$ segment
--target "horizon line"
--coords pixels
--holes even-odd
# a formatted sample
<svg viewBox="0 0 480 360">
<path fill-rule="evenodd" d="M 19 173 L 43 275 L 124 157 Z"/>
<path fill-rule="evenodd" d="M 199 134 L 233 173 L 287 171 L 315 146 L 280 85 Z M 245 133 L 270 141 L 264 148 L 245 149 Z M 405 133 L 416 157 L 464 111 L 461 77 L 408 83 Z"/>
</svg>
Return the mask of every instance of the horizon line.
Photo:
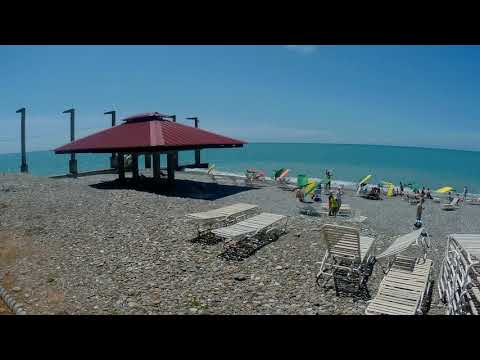
<svg viewBox="0 0 480 360">
<path fill-rule="evenodd" d="M 429 150 L 437 150 L 454 151 L 473 152 L 477 153 L 480 152 L 480 149 L 476 150 L 470 149 L 457 149 L 453 148 L 433 147 L 420 146 L 410 145 L 397 145 L 377 144 L 355 143 L 347 143 L 313 142 L 310 141 L 306 142 L 278 141 L 253 141 L 248 143 L 245 145 L 252 144 L 310 144 L 333 145 L 366 146 L 393 147 L 402 148 L 409 148 Z M 21 152 L 0 152 L 0 155 L 14 155 L 21 154 Z M 38 150 L 28 151 L 26 153 L 42 152 L 49 151 L 54 151 L 54 149 L 46 149 L 42 150 Z"/>
</svg>

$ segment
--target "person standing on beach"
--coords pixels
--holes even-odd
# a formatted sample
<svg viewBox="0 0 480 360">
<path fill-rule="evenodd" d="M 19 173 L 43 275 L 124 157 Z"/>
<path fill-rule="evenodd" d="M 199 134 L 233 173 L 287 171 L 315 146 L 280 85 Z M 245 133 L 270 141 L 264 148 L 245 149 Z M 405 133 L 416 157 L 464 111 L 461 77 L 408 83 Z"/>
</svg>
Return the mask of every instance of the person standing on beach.
<svg viewBox="0 0 480 360">
<path fill-rule="evenodd" d="M 336 199 L 338 210 L 341 208 L 342 200 L 343 191 L 341 187 L 338 187 L 337 190 L 336 195 Z"/>
<path fill-rule="evenodd" d="M 466 186 L 464 186 L 463 199 L 464 203 L 466 201 L 466 197 L 467 197 L 468 190 Z"/>
<path fill-rule="evenodd" d="M 326 182 L 326 187 L 325 185 L 326 190 L 330 190 L 331 186 L 331 174 L 329 170 L 327 168 L 325 172 L 325 173 L 327 181 Z"/>
<path fill-rule="evenodd" d="M 302 188 L 298 188 L 300 189 L 297 189 L 296 193 L 296 197 L 300 202 L 304 202 L 304 192 Z"/>
<path fill-rule="evenodd" d="M 328 215 L 331 216 L 333 215 L 333 194 L 331 193 L 329 193 L 328 200 L 328 205 L 329 211 Z"/>
<path fill-rule="evenodd" d="M 400 194 L 403 198 L 404 192 L 404 187 L 401 181 L 400 184 Z"/>
<path fill-rule="evenodd" d="M 329 215 L 336 217 L 338 210 L 338 205 L 337 201 L 335 197 L 331 192 L 330 195 L 329 200 L 331 205 L 330 206 L 331 211 L 330 209 Z"/>
<path fill-rule="evenodd" d="M 424 198 L 422 197 L 417 205 L 416 214 L 416 219 L 417 223 L 421 222 L 423 208 Z"/>
</svg>

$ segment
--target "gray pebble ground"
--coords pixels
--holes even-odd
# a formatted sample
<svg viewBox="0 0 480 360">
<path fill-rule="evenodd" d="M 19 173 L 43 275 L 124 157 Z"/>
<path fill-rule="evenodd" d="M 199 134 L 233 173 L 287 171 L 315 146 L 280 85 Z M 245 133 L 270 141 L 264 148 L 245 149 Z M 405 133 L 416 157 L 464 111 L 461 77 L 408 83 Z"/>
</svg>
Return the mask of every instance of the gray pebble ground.
<svg viewBox="0 0 480 360">
<path fill-rule="evenodd" d="M 337 297 L 333 289 L 324 290 L 316 285 L 315 276 L 325 249 L 318 236 L 318 228 L 327 221 L 358 226 L 344 220 L 300 215 L 293 193 L 274 187 L 248 189 L 230 180 L 222 181 L 223 185 L 214 184 L 205 176 L 177 172 L 179 195 L 115 188 L 104 182 L 115 179 L 114 175 L 93 176 L 76 179 L 55 179 L 9 174 L 0 176 L 0 282 L 11 291 L 29 314 L 363 314 L 366 306 L 365 299 L 345 295 Z M 192 242 L 196 234 L 194 224 L 185 218 L 184 214 L 216 208 L 237 202 L 257 203 L 263 211 L 290 215 L 288 233 L 261 248 L 243 261 L 226 260 L 219 256 L 223 250 L 223 243 L 212 244 Z M 362 234 L 376 237 L 377 252 L 388 246 L 396 236 L 412 231 L 415 218 L 415 207 L 398 198 L 375 201 L 353 197 L 348 193 L 343 200 L 368 218 L 360 227 Z M 480 233 L 480 206 L 465 205 L 452 212 L 441 211 L 440 204 L 426 202 L 423 218 L 425 227 L 432 237 L 432 248 L 428 255 L 435 263 L 434 279 L 436 280 L 443 255 L 447 235 L 451 233 Z M 383 275 L 378 262 L 368 284 L 369 293 L 373 296 Z M 436 288 L 429 314 L 443 314 L 446 308 L 439 303 Z M 209 200 L 195 198 L 201 191 Z"/>
</svg>

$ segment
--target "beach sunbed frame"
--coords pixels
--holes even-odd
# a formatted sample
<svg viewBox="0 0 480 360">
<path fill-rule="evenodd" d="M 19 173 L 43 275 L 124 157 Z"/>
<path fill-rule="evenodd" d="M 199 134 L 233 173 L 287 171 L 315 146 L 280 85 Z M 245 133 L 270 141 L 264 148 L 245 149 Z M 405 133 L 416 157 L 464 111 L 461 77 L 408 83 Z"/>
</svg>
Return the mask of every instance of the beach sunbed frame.
<svg viewBox="0 0 480 360">
<path fill-rule="evenodd" d="M 457 197 L 455 197 L 452 201 L 451 203 L 446 204 L 442 204 L 442 205 L 441 209 L 444 210 L 448 211 L 455 210 L 457 207 L 458 209 L 458 204 L 460 199 Z"/>
<path fill-rule="evenodd" d="M 447 240 L 447 246 L 440 273 L 438 289 L 441 300 L 447 305 L 446 315 L 479 315 L 480 309 L 480 234 L 450 234 Z"/>
<path fill-rule="evenodd" d="M 198 238 L 202 237 L 210 233 L 213 229 L 226 226 L 248 218 L 258 212 L 259 206 L 255 205 L 243 203 L 237 203 L 232 205 L 227 206 L 207 211 L 188 214 L 185 217 L 197 221 L 197 228 Z"/>
<path fill-rule="evenodd" d="M 423 314 L 425 311 L 426 299 L 431 294 L 433 261 L 425 258 L 427 250 L 430 246 L 430 240 L 426 231 L 420 229 L 399 237 L 384 251 L 375 257 L 377 261 L 383 258 L 388 258 L 388 269 L 379 286 L 376 296 L 368 302 L 365 314 L 370 315 L 410 315 Z M 423 257 L 417 258 L 400 255 L 403 251 L 408 249 L 414 243 L 422 246 L 424 253 Z"/>
<path fill-rule="evenodd" d="M 274 236 L 279 236 L 287 231 L 288 217 L 283 215 L 273 214 L 264 212 L 252 217 L 239 222 L 235 224 L 211 230 L 213 234 L 221 239 L 225 240 L 225 245 L 229 245 L 236 241 L 257 237 L 266 237 L 270 239 Z"/>
<path fill-rule="evenodd" d="M 335 276 L 340 272 L 347 272 L 346 278 L 352 280 L 354 274 L 359 275 L 358 289 L 365 285 L 373 269 L 374 259 L 372 250 L 375 239 L 371 237 L 360 236 L 359 230 L 355 228 L 331 224 L 324 224 L 320 229 L 320 233 L 321 239 L 327 244 L 327 250 L 321 262 L 320 269 L 316 276 L 317 285 L 323 282 L 324 288 L 331 278 L 335 281 Z M 337 295 L 339 291 L 336 289 Z"/>
<path fill-rule="evenodd" d="M 314 203 L 316 202 L 309 203 L 305 203 L 301 203 L 298 207 L 300 213 L 304 215 L 315 216 L 328 215 L 328 204 L 322 203 Z M 349 204 L 343 204 L 342 204 L 337 215 L 342 216 L 353 216 L 353 211 Z"/>
</svg>

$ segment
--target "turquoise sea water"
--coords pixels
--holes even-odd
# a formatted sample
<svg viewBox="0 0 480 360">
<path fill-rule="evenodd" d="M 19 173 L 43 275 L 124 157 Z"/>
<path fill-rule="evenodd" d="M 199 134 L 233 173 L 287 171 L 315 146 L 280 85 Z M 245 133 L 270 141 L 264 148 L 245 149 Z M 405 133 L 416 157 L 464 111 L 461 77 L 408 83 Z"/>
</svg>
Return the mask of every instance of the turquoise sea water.
<svg viewBox="0 0 480 360">
<path fill-rule="evenodd" d="M 413 181 L 432 189 L 443 186 L 452 186 L 460 192 L 466 184 L 470 192 L 480 193 L 480 152 L 391 146 L 293 143 L 253 143 L 239 149 L 212 149 L 202 150 L 202 162 L 213 163 L 219 171 L 243 174 L 246 168 L 252 167 L 266 171 L 267 175 L 271 175 L 274 170 L 283 167 L 291 169 L 290 175 L 305 174 L 309 176 L 322 178 L 326 168 L 333 170 L 334 180 L 339 180 L 357 182 L 369 173 L 373 175 L 373 183 L 384 180 L 396 183 Z M 51 150 L 27 153 L 27 161 L 31 174 L 45 176 L 67 173 L 69 155 L 55 155 Z M 77 154 L 79 171 L 84 171 L 109 168 L 109 155 Z M 19 172 L 20 154 L 0 154 L 0 172 Z M 179 156 L 180 164 L 193 163 L 194 152 L 182 152 Z M 166 157 L 162 155 L 162 166 L 166 166 Z"/>
</svg>

